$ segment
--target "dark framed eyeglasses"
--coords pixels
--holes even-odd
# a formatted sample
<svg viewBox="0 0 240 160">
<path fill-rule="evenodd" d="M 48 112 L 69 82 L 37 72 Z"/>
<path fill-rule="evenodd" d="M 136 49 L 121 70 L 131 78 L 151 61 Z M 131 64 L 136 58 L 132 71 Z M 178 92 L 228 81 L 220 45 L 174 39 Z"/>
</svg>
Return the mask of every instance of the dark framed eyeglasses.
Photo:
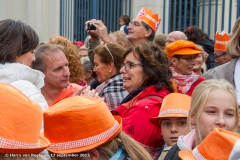
<svg viewBox="0 0 240 160">
<path fill-rule="evenodd" d="M 221 53 L 223 54 L 218 55 L 214 55 L 215 60 L 216 59 L 226 54 L 226 52 Z"/>
<path fill-rule="evenodd" d="M 138 62 L 125 62 L 127 63 L 122 63 L 122 68 L 124 65 L 125 69 L 126 70 L 130 70 L 133 66 L 138 65 L 142 66 L 144 65 Z"/>
</svg>

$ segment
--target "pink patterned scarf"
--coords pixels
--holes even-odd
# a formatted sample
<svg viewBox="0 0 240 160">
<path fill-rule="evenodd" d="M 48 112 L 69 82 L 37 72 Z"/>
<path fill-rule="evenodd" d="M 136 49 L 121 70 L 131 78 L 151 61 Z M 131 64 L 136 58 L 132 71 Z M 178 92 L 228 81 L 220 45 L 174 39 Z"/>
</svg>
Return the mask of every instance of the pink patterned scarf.
<svg viewBox="0 0 240 160">
<path fill-rule="evenodd" d="M 179 90 L 184 94 L 186 94 L 190 88 L 191 86 L 194 82 L 194 72 L 191 73 L 193 74 L 187 75 L 183 75 L 178 73 L 171 67 L 169 68 L 173 71 L 172 72 L 173 77 L 172 77 L 176 82 Z"/>
</svg>

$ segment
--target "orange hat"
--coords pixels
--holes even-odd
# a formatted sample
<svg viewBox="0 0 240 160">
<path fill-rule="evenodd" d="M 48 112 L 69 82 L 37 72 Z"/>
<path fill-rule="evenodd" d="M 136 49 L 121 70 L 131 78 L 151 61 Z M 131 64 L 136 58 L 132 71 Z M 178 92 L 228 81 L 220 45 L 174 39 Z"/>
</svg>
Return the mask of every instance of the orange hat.
<svg viewBox="0 0 240 160">
<path fill-rule="evenodd" d="M 191 97 L 187 95 L 179 93 L 171 93 L 164 97 L 160 111 L 158 117 L 154 117 L 150 118 L 150 122 L 155 125 L 158 126 L 159 126 L 159 121 L 161 118 L 170 117 L 187 117 L 190 109 L 191 101 Z"/>
<path fill-rule="evenodd" d="M 117 116 L 113 117 L 106 104 L 100 99 L 85 97 L 76 96 L 64 99 L 51 107 L 44 112 L 44 136 L 48 138 L 51 143 L 47 149 L 52 152 L 57 153 L 73 153 L 80 152 L 92 149 L 102 145 L 110 141 L 116 137 L 122 130 L 122 122 L 121 118 Z"/>
<path fill-rule="evenodd" d="M 215 42 L 214 49 L 217 50 L 226 51 L 226 47 L 227 43 L 230 39 L 230 38 L 226 32 L 224 31 L 223 31 L 219 34 L 217 31 L 215 38 Z"/>
<path fill-rule="evenodd" d="M 221 129 L 215 128 L 215 129 L 211 131 L 207 137 L 193 150 L 183 150 L 178 153 L 178 154 L 181 159 L 188 160 L 200 160 L 198 159 L 205 160 L 212 160 L 217 159 L 226 160 L 228 159 L 231 152 L 236 141 L 240 139 L 240 135 L 232 132 Z"/>
<path fill-rule="evenodd" d="M 152 10 L 146 10 L 146 7 L 145 7 L 141 9 L 136 18 L 137 19 L 138 19 L 146 23 L 147 24 L 156 32 L 156 31 L 158 28 L 160 24 L 161 20 L 162 19 L 158 19 L 158 14 L 154 14 L 153 15 Z"/>
<path fill-rule="evenodd" d="M 40 131 L 43 117 L 42 109 L 39 105 L 27 97 L 21 92 L 12 86 L 8 84 L 0 84 L 0 93 L 1 97 L 0 104 L 0 146 L 0 153 L 26 154 L 32 154 L 30 153 L 36 154 L 41 152 L 49 146 L 50 142 L 44 137 L 40 135 Z"/>
<path fill-rule="evenodd" d="M 190 55 L 201 54 L 202 52 L 202 50 L 194 43 L 190 41 L 182 40 L 178 40 L 176 41 L 171 43 L 167 45 L 166 46 L 164 52 L 166 53 L 169 58 L 171 58 L 175 55 Z"/>
</svg>

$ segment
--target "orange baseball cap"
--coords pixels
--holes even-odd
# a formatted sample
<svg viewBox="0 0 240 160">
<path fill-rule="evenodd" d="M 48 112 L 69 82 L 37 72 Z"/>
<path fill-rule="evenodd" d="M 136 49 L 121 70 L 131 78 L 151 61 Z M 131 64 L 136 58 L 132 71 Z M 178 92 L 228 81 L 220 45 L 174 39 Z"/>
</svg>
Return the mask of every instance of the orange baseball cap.
<svg viewBox="0 0 240 160">
<path fill-rule="evenodd" d="M 230 39 L 230 38 L 226 32 L 224 31 L 223 31 L 220 33 L 217 32 L 215 37 L 215 41 L 214 48 L 216 50 L 226 51 L 226 47 L 227 43 Z"/>
<path fill-rule="evenodd" d="M 146 10 L 146 7 L 143 7 L 138 14 L 136 18 L 137 19 L 138 19 L 146 23 L 147 24 L 156 32 L 156 31 L 158 28 L 160 24 L 161 20 L 162 19 L 158 19 L 158 14 L 153 14 L 152 10 Z"/>
<path fill-rule="evenodd" d="M 171 43 L 167 45 L 166 46 L 164 52 L 166 53 L 169 58 L 171 58 L 175 55 L 190 55 L 201 54 L 202 52 L 202 50 L 194 43 L 190 41 L 182 40 L 178 40 L 176 41 Z"/>
<path fill-rule="evenodd" d="M 160 111 L 158 117 L 154 117 L 150 118 L 150 122 L 156 126 L 159 126 L 159 121 L 161 118 L 172 117 L 188 117 L 188 114 L 190 109 L 191 101 L 191 97 L 185 94 L 177 93 L 171 93 L 164 97 Z"/>
<path fill-rule="evenodd" d="M 0 93 L 1 97 L 0 104 L 0 146 L 0 153 L 26 154 L 36 154 L 41 152 L 50 145 L 49 140 L 41 135 L 40 136 L 40 132 L 43 116 L 42 110 L 40 106 L 36 103 L 30 99 L 21 92 L 9 84 L 5 84 L 1 83 L 0 86 Z"/>
<path fill-rule="evenodd" d="M 44 136 L 50 140 L 51 144 L 47 149 L 52 152 L 61 154 L 68 153 L 74 153 L 86 151 L 95 148 L 104 144 L 110 141 L 116 137 L 122 130 L 122 120 L 120 117 L 116 116 L 113 117 L 106 104 L 100 99 L 78 96 L 63 99 L 44 112 Z"/>
<path fill-rule="evenodd" d="M 183 150 L 178 153 L 178 154 L 181 159 L 188 160 L 200 160 L 198 159 L 205 160 L 212 160 L 217 159 L 226 160 L 228 159 L 231 152 L 236 141 L 240 139 L 240 135 L 226 130 L 215 128 L 215 129 L 211 131 L 207 137 L 193 150 Z"/>
</svg>

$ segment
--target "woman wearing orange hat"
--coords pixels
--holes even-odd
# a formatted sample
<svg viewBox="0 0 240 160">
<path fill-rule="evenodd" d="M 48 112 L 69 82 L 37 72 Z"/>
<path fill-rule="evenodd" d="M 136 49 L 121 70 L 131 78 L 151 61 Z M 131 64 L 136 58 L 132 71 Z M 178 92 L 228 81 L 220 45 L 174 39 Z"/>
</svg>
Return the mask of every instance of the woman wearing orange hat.
<svg viewBox="0 0 240 160">
<path fill-rule="evenodd" d="M 18 160 L 39 160 L 44 159 L 48 155 L 40 154 L 43 150 L 47 148 L 50 144 L 49 140 L 39 133 L 41 127 L 43 116 L 42 110 L 40 106 L 36 103 L 27 97 L 21 92 L 12 86 L 8 84 L 0 84 L 0 93 L 1 97 L 0 102 L 0 122 L 1 120 L 0 127 L 0 160 L 12 160 L 10 159 Z"/>
<path fill-rule="evenodd" d="M 171 80 L 170 81 L 172 74 L 169 68 L 169 60 L 164 52 L 156 45 L 151 42 L 148 42 L 134 47 L 128 48 L 125 52 L 123 56 L 124 59 L 122 67 L 120 71 L 123 75 L 123 87 L 127 90 L 129 94 L 113 112 L 114 115 L 120 115 L 123 119 L 123 131 L 139 142 L 147 146 L 150 151 L 154 152 L 164 143 L 161 136 L 161 129 L 156 127 L 148 121 L 150 117 L 157 116 L 161 107 L 162 99 L 167 95 L 172 92 L 174 92 Z"/>
<path fill-rule="evenodd" d="M 191 97 L 187 95 L 178 93 L 172 93 L 164 97 L 161 109 L 160 110 L 158 117 L 154 117 L 150 118 L 150 122 L 156 126 L 161 128 L 163 138 L 165 143 L 155 154 L 153 158 L 155 160 L 163 160 L 171 147 L 176 144 L 178 137 L 182 135 L 186 135 L 190 130 L 189 126 L 187 124 L 187 118 L 190 107 L 191 101 Z"/>
<path fill-rule="evenodd" d="M 183 40 L 178 40 L 176 41 L 171 43 L 166 46 L 165 51 L 171 62 L 171 67 L 169 68 L 173 71 L 173 75 L 172 79 L 176 82 L 179 94 L 180 93 L 186 94 L 190 96 L 191 96 L 194 88 L 201 82 L 205 79 L 204 78 L 197 74 L 193 72 L 193 68 L 195 63 L 195 60 L 198 55 L 198 54 L 202 54 L 202 52 L 200 48 L 192 42 Z"/>
<path fill-rule="evenodd" d="M 53 158 L 53 159 L 64 160 L 75 158 L 75 159 L 108 160 L 130 160 L 128 159 L 137 160 L 150 160 L 152 159 L 148 152 L 137 142 L 124 133 L 122 131 L 122 119 L 117 116 L 113 117 L 106 104 L 100 99 L 90 98 L 78 96 L 74 96 L 63 100 L 54 105 L 44 113 L 44 136 L 48 138 L 52 144 L 47 148 Z"/>
<path fill-rule="evenodd" d="M 234 132 L 236 132 L 239 123 L 237 99 L 236 98 L 236 94 L 233 87 L 230 83 L 225 80 L 219 80 L 213 79 L 204 81 L 197 86 L 194 90 L 191 101 L 191 105 L 190 110 L 188 117 L 189 126 L 194 129 L 186 135 L 178 138 L 177 144 L 172 147 L 168 152 L 165 159 L 175 160 L 179 158 L 178 154 L 179 150 L 192 150 L 202 142 L 207 136 L 210 132 L 216 128 L 219 128 Z"/>
</svg>

